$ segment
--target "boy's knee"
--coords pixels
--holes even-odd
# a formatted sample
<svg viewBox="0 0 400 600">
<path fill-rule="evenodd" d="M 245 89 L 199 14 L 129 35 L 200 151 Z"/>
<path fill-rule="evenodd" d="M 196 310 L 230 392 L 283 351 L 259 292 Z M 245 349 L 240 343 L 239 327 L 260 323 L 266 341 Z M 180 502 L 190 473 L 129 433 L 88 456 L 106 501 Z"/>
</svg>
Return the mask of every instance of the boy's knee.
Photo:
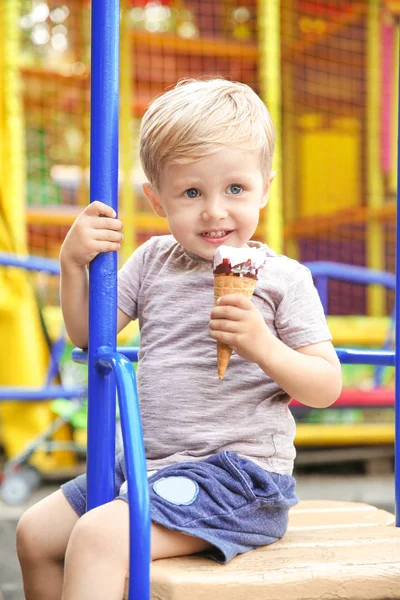
<svg viewBox="0 0 400 600">
<path fill-rule="evenodd" d="M 77 522 L 72 531 L 66 553 L 79 551 L 83 551 L 91 553 L 96 551 L 99 552 L 101 548 L 99 529 L 102 525 L 93 513 L 89 512 L 82 516 Z"/>
<path fill-rule="evenodd" d="M 106 505 L 90 511 L 81 517 L 77 522 L 71 534 L 67 550 L 67 560 L 74 554 L 82 557 L 95 557 L 99 558 L 103 555 L 110 558 L 111 556 L 122 561 L 128 560 L 129 547 L 128 534 L 129 533 L 122 532 L 118 522 L 113 519 L 113 514 L 109 515 L 106 507 L 111 505 Z M 129 521 L 124 528 L 128 532 L 129 528 Z"/>
<path fill-rule="evenodd" d="M 44 525 L 38 518 L 37 512 L 32 511 L 32 509 L 28 509 L 21 517 L 18 523 L 16 533 L 16 541 L 17 553 L 20 560 L 41 560 L 46 553 L 45 539 L 43 537 L 43 529 Z"/>
</svg>

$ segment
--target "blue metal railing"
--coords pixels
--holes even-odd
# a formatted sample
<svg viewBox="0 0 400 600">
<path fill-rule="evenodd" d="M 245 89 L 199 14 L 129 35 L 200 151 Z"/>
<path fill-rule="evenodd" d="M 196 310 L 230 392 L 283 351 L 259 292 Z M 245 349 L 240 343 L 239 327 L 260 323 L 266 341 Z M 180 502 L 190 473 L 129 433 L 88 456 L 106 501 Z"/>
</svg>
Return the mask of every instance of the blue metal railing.
<svg viewBox="0 0 400 600">
<path fill-rule="evenodd" d="M 150 600 L 150 505 L 147 479 L 146 462 L 135 374 L 132 364 L 128 358 L 121 353 L 101 351 L 97 355 L 97 366 L 105 371 L 112 370 L 115 376 L 118 394 L 128 487 L 128 492 L 130 523 L 130 565 L 129 598 Z"/>
<path fill-rule="evenodd" d="M 344 281 L 356 284 L 377 284 L 391 290 L 395 291 L 396 287 L 396 277 L 394 274 L 384 271 L 375 270 L 364 267 L 328 261 L 312 261 L 304 263 L 310 270 L 312 274 L 326 315 L 328 314 L 328 288 L 329 280 Z M 376 366 L 374 373 L 374 387 L 380 387 L 382 384 L 384 369 L 386 364 L 381 357 L 385 356 L 385 352 L 389 351 L 393 348 L 394 340 L 395 318 L 395 308 L 394 306 L 390 320 L 390 325 L 381 351 L 377 357 L 377 362 L 370 362 L 371 356 L 369 351 L 366 355 L 363 364 L 368 364 Z M 393 362 L 390 366 L 394 366 L 394 359 Z M 351 354 L 354 356 L 354 349 Z"/>
<path fill-rule="evenodd" d="M 88 475 L 87 509 L 91 509 L 114 499 L 115 441 L 115 379 L 113 371 L 98 368 L 95 357 L 100 351 L 113 352 L 116 346 L 116 286 L 114 280 L 117 268 L 117 253 L 108 251 L 97 256 L 90 264 L 89 305 L 89 343 L 88 380 L 89 384 L 88 441 L 87 471 Z M 92 0 L 91 88 L 90 173 L 90 202 L 100 200 L 111 206 L 117 211 L 118 183 L 118 123 L 119 101 L 119 0 Z"/>
<path fill-rule="evenodd" d="M 376 270 L 358 266 L 327 261 L 312 261 L 303 263 L 309 268 L 315 280 L 315 284 L 319 294 L 325 313 L 328 314 L 328 280 L 332 279 L 349 282 L 355 284 L 378 284 L 389 289 L 396 290 L 396 276 L 390 272 Z"/>
<path fill-rule="evenodd" d="M 98 255 L 90 264 L 88 374 L 89 385 L 88 416 L 87 480 L 87 508 L 91 509 L 114 498 L 115 448 L 115 393 L 117 387 L 121 418 L 128 485 L 131 542 L 130 560 L 129 600 L 150 600 L 150 513 L 145 456 L 134 370 L 130 360 L 116 352 L 116 336 L 117 290 L 116 285 L 117 255 L 114 251 Z M 120 9 L 119 0 L 92 0 L 91 121 L 90 202 L 99 200 L 111 205 L 117 213 L 118 187 L 118 125 L 119 103 L 119 29 Z"/>
<path fill-rule="evenodd" d="M 367 350 L 356 350 L 344 348 L 335 348 L 340 361 L 343 364 L 358 364 L 375 365 L 394 366 L 395 362 L 395 351 Z M 137 362 L 138 360 L 139 347 L 135 346 L 130 347 L 126 346 L 122 346 L 117 349 L 118 353 L 123 354 L 130 362 Z M 72 356 L 75 362 L 83 364 L 87 364 L 88 357 L 87 352 L 75 348 L 72 352 Z"/>
<path fill-rule="evenodd" d="M 25 257 L 3 252 L 0 252 L 0 265 L 20 268 L 29 271 L 43 272 L 54 275 L 59 275 L 60 273 L 59 261 L 40 257 L 28 256 Z"/>
</svg>

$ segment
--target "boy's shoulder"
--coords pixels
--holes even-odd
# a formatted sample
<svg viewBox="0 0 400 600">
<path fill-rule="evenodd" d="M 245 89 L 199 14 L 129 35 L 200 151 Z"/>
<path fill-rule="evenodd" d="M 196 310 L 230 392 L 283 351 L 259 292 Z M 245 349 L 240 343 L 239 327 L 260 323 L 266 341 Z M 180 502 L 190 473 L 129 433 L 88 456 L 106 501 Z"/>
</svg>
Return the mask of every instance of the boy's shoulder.
<svg viewBox="0 0 400 600">
<path fill-rule="evenodd" d="M 158 236 L 152 236 L 139 247 L 148 250 L 155 251 L 164 250 L 170 248 L 178 243 L 172 235 L 160 235 Z"/>
<path fill-rule="evenodd" d="M 153 260 L 158 258 L 165 259 L 165 255 L 176 249 L 179 245 L 175 238 L 171 235 L 163 235 L 159 236 L 153 236 L 150 238 L 137 248 L 135 252 L 141 254 L 144 260 L 148 259 Z"/>
<path fill-rule="evenodd" d="M 144 273 L 149 276 L 153 276 L 159 271 L 167 272 L 169 270 L 178 268 L 189 268 L 190 258 L 184 249 L 172 235 L 152 236 L 137 248 L 125 264 L 134 268 L 139 268 Z"/>
</svg>

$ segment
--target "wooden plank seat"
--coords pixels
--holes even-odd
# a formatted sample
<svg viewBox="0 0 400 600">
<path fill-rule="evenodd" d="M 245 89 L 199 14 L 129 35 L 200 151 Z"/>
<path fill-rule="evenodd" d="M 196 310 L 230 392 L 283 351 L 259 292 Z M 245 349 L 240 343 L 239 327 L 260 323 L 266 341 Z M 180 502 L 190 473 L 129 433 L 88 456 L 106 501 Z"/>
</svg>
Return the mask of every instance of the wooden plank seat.
<svg viewBox="0 0 400 600">
<path fill-rule="evenodd" d="M 400 528 L 394 528 L 394 515 L 366 504 L 347 502 L 318 500 L 301 502 L 290 511 L 288 532 L 283 539 L 273 544 L 237 557 L 226 565 L 219 565 L 200 556 L 192 556 L 154 561 L 151 567 L 151 600 L 318 600 L 379 600 L 400 599 Z M 126 591 L 124 599 L 128 598 Z"/>
</svg>

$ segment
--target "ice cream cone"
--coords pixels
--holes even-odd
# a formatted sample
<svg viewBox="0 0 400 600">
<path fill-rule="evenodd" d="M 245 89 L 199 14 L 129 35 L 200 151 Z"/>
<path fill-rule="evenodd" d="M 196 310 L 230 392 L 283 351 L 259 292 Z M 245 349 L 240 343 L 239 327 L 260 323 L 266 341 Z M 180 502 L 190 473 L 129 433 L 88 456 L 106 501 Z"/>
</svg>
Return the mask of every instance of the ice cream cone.
<svg viewBox="0 0 400 600">
<path fill-rule="evenodd" d="M 251 299 L 258 280 L 255 277 L 241 276 L 232 273 L 230 274 L 214 274 L 214 299 L 216 304 L 218 299 L 223 296 L 229 294 L 240 294 Z M 219 379 L 222 380 L 229 362 L 232 352 L 232 348 L 228 345 L 217 341 L 217 352 L 218 374 Z"/>
</svg>

